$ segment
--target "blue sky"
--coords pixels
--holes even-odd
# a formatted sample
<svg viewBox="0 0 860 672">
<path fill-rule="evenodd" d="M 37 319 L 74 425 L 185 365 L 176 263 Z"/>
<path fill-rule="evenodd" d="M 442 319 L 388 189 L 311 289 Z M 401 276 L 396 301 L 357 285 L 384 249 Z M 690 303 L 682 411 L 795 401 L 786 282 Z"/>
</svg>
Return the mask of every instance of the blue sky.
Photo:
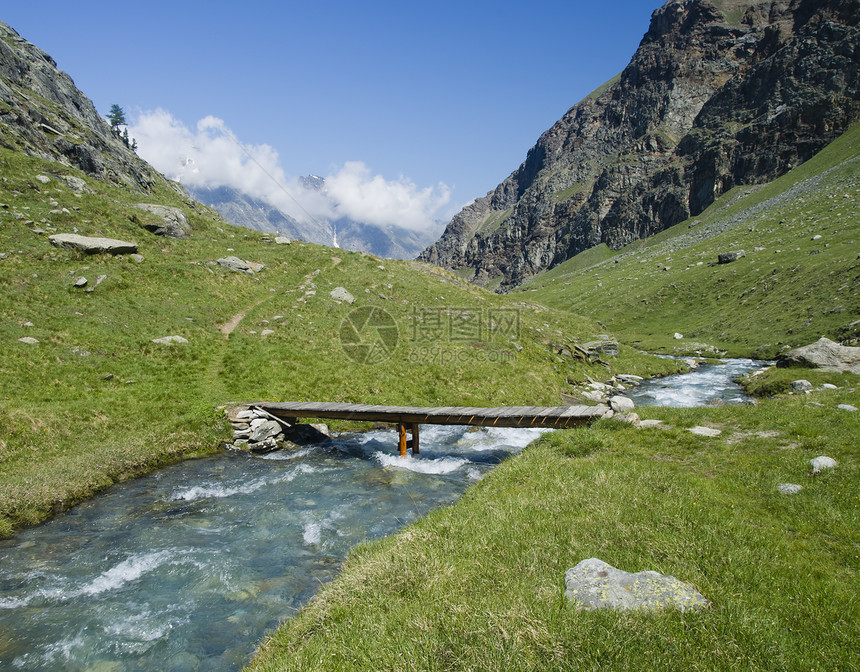
<svg viewBox="0 0 860 672">
<path fill-rule="evenodd" d="M 124 107 L 133 133 L 138 131 L 141 154 L 169 176 L 177 157 L 161 154 L 182 140 L 153 137 L 169 128 L 196 149 L 225 132 L 259 157 L 269 177 L 286 182 L 307 174 L 337 177 L 354 187 L 376 180 L 377 191 L 364 194 L 363 199 L 383 198 L 387 186 L 397 186 L 395 199 L 418 198 L 426 216 L 449 217 L 464 204 L 490 190 L 516 169 L 538 137 L 582 97 L 627 66 L 661 0 L 487 2 L 466 0 L 433 2 L 343 1 L 262 2 L 257 0 L 229 3 L 152 0 L 146 3 L 25 1 L 5 3 L 0 18 L 55 59 L 104 115 L 114 102 Z M 193 158 L 199 168 L 205 160 L 226 164 L 231 160 L 214 151 Z M 196 173 L 199 179 L 232 179 L 222 171 Z M 158 109 L 159 123 L 145 124 Z"/>
</svg>

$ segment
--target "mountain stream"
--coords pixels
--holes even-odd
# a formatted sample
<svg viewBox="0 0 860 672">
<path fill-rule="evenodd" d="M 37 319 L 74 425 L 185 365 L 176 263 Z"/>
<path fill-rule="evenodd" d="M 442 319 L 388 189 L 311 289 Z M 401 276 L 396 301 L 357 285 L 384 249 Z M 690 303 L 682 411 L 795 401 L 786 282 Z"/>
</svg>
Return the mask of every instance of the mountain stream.
<svg viewBox="0 0 860 672">
<path fill-rule="evenodd" d="M 423 426 L 421 455 L 402 458 L 396 455 L 396 434 L 390 430 L 341 435 L 333 441 L 295 451 L 258 456 L 237 452 L 183 462 L 114 488 L 39 526 L 23 530 L 0 543 L 0 670 L 88 672 L 129 672 L 133 670 L 168 672 L 220 672 L 240 669 L 266 632 L 298 611 L 322 584 L 335 576 L 348 551 L 358 543 L 389 535 L 432 509 L 455 501 L 463 491 L 505 458 L 519 452 L 545 430 Z M 649 381 L 627 392 L 641 405 L 702 405 L 702 388 L 732 404 L 743 400 L 731 379 L 762 364 L 751 360 L 736 360 L 724 366 L 706 367 L 690 374 Z"/>
</svg>

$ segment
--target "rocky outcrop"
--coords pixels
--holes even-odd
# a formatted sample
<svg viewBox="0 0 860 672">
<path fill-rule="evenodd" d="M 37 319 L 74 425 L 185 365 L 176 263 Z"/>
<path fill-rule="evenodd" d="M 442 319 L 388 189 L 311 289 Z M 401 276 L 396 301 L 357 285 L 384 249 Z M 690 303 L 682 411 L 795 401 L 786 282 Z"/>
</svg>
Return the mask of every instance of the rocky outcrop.
<svg viewBox="0 0 860 672">
<path fill-rule="evenodd" d="M 787 0 L 780 2 L 745 2 L 741 0 L 670 0 L 653 14 L 650 26 L 632 60 L 616 80 L 571 108 L 530 150 L 523 164 L 494 190 L 456 214 L 439 241 L 422 252 L 420 259 L 452 269 L 470 270 L 477 284 L 499 283 L 504 291 L 600 242 L 614 249 L 662 230 L 700 212 L 734 186 L 768 182 L 812 156 L 860 118 L 860 4 L 853 0 Z"/>
<path fill-rule="evenodd" d="M 116 255 L 137 253 L 138 248 L 137 244 L 120 240 L 100 237 L 89 237 L 76 234 L 56 234 L 49 236 L 49 240 L 52 245 L 60 248 L 80 251 L 86 254 L 111 254 Z"/>
<path fill-rule="evenodd" d="M 112 133 L 108 124 L 98 113 L 90 100 L 78 90 L 69 76 L 57 68 L 57 64 L 50 56 L 21 37 L 7 24 L 0 22 L 0 146 L 76 168 L 97 178 L 111 181 L 139 191 L 149 192 L 162 177 Z"/>
<path fill-rule="evenodd" d="M 860 374 L 860 347 L 851 347 L 842 345 L 824 337 L 816 342 L 787 352 L 777 360 L 777 366 L 781 368 L 799 367 L 820 369 L 824 371 L 845 372 Z"/>
<path fill-rule="evenodd" d="M 157 217 L 155 221 L 138 222 L 141 227 L 159 236 L 178 239 L 183 239 L 191 235 L 191 228 L 183 211 L 179 208 L 149 203 L 139 203 L 134 206 Z"/>
</svg>

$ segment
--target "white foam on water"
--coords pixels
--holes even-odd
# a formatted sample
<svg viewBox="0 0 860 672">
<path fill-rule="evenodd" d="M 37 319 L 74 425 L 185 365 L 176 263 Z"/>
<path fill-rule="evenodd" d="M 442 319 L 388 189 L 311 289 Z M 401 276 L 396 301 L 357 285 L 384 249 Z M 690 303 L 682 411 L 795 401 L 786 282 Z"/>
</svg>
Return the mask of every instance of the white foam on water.
<svg viewBox="0 0 860 672">
<path fill-rule="evenodd" d="M 457 443 L 458 446 L 466 447 L 475 451 L 482 451 L 498 449 L 502 447 L 514 450 L 521 450 L 545 433 L 553 430 L 545 428 L 512 428 L 484 427 L 476 431 L 465 433 Z"/>
<path fill-rule="evenodd" d="M 118 589 L 129 583 L 136 581 L 144 575 L 171 561 L 175 554 L 171 551 L 164 550 L 160 551 L 133 555 L 103 573 L 92 581 L 75 592 L 75 596 L 94 595 Z"/>
<path fill-rule="evenodd" d="M 306 545 L 319 545 L 322 538 L 322 526 L 320 522 L 308 522 L 303 527 L 303 540 Z"/>
<path fill-rule="evenodd" d="M 45 647 L 40 655 L 34 656 L 34 660 L 29 660 L 29 654 L 20 657 L 13 661 L 13 665 L 17 668 L 22 669 L 29 669 L 35 662 L 42 666 L 62 662 L 67 663 L 77 658 L 76 651 L 86 651 L 87 645 L 80 633 L 76 636 L 61 640 Z"/>
<path fill-rule="evenodd" d="M 313 450 L 313 447 L 303 448 L 303 449 L 288 451 L 280 450 L 260 455 L 254 455 L 258 459 L 276 461 L 286 461 L 298 459 L 305 457 L 311 454 Z"/>
<path fill-rule="evenodd" d="M 720 365 L 711 365 L 699 370 L 644 383 L 642 390 L 632 389 L 629 394 L 640 405 L 653 405 L 671 407 L 694 407 L 707 405 L 711 400 L 720 399 L 728 403 L 743 403 L 746 397 L 737 385 L 733 382 L 734 378 L 759 366 L 761 362 L 749 359 L 734 359 Z"/>
<path fill-rule="evenodd" d="M 382 466 L 403 469 L 424 474 L 446 474 L 451 473 L 470 463 L 467 459 L 447 457 L 435 459 L 431 458 L 414 457 L 410 455 L 403 457 L 378 451 L 374 453 L 374 457 Z"/>
<path fill-rule="evenodd" d="M 150 611 L 143 611 L 112 622 L 105 627 L 105 633 L 109 635 L 114 639 L 119 639 L 125 642 L 124 648 L 140 653 L 149 649 L 155 642 L 168 636 L 173 631 L 174 623 L 166 619 L 164 614 L 154 616 Z"/>
<path fill-rule="evenodd" d="M 35 598 L 35 594 L 30 596 L 19 598 L 14 597 L 10 598 L 0 598 L 0 609 L 15 609 L 27 606 Z"/>
<path fill-rule="evenodd" d="M 212 483 L 194 486 L 177 490 L 172 493 L 167 501 L 193 501 L 201 499 L 213 499 L 226 498 L 238 495 L 250 494 L 264 487 L 292 481 L 300 474 L 312 474 L 321 470 L 305 464 L 299 464 L 292 470 L 282 474 L 275 478 L 261 478 L 232 485 L 227 485 L 220 483 Z"/>
</svg>

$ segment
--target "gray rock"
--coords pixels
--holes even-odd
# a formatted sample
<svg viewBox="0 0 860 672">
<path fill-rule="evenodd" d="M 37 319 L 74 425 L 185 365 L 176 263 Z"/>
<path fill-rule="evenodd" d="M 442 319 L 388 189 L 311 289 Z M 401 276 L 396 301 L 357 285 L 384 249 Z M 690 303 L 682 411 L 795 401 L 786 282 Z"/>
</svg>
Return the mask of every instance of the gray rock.
<svg viewBox="0 0 860 672">
<path fill-rule="evenodd" d="M 812 473 L 817 474 L 824 470 L 836 467 L 839 464 L 836 460 L 827 456 L 819 456 L 810 460 L 810 464 L 812 467 Z"/>
<path fill-rule="evenodd" d="M 823 337 L 814 343 L 790 351 L 779 357 L 776 366 L 781 368 L 796 367 L 817 368 L 824 371 L 845 372 L 860 374 L 860 347 L 853 347 L 845 346 Z"/>
<path fill-rule="evenodd" d="M 113 239 L 97 237 L 88 237 L 76 234 L 56 234 L 48 237 L 51 244 L 58 248 L 80 250 L 87 254 L 96 254 L 107 253 L 116 255 L 137 253 L 138 246 L 134 243 Z"/>
<path fill-rule="evenodd" d="M 638 427 L 640 422 L 641 422 L 640 417 L 637 413 L 633 412 L 622 414 L 616 414 L 614 417 L 615 420 L 625 422 L 634 425 Z"/>
<path fill-rule="evenodd" d="M 76 287 L 85 287 L 88 283 L 88 279 L 82 276 L 78 277 L 74 283 L 75 288 Z"/>
<path fill-rule="evenodd" d="M 308 426 L 320 434 L 330 438 L 331 436 L 331 431 L 328 425 L 324 423 L 309 423 Z"/>
<path fill-rule="evenodd" d="M 702 436 L 711 437 L 715 437 L 721 435 L 722 431 L 718 429 L 700 426 L 694 426 L 696 427 L 689 428 L 688 431 L 694 434 Z"/>
<path fill-rule="evenodd" d="M 105 275 L 99 275 L 96 280 L 95 284 L 91 287 L 89 287 L 84 291 L 88 292 L 92 292 L 109 276 Z"/>
<path fill-rule="evenodd" d="M 77 193 L 94 193 L 88 186 L 86 182 L 81 178 L 75 176 L 67 175 L 62 178 L 71 190 Z"/>
<path fill-rule="evenodd" d="M 145 259 L 142 255 L 138 254 L 131 254 L 130 257 L 134 262 L 138 264 L 142 263 L 146 260 Z"/>
<path fill-rule="evenodd" d="M 692 586 L 668 575 L 662 575 L 654 571 L 630 573 L 619 570 L 595 557 L 582 561 L 565 573 L 565 597 L 581 609 L 591 610 L 606 608 L 622 610 L 651 610 L 663 608 L 677 608 L 682 611 L 707 607 L 709 602 Z"/>
<path fill-rule="evenodd" d="M 663 420 L 653 419 L 645 419 L 639 421 L 636 426 L 641 429 L 645 429 L 658 427 L 663 424 Z"/>
<path fill-rule="evenodd" d="M 48 184 L 51 180 L 48 176 L 40 174 L 35 176 L 35 179 L 40 182 L 44 184 Z"/>
<path fill-rule="evenodd" d="M 291 244 L 291 240 L 288 238 L 284 236 L 276 236 L 274 240 L 275 244 Z"/>
<path fill-rule="evenodd" d="M 836 385 L 828 383 L 823 383 L 825 384 L 822 384 L 820 389 L 825 390 L 834 390 L 839 388 Z"/>
<path fill-rule="evenodd" d="M 589 355 L 593 355 L 618 356 L 619 352 L 619 346 L 616 341 L 598 340 L 578 345 L 578 347 L 585 351 Z"/>
<path fill-rule="evenodd" d="M 158 216 L 162 221 L 158 223 L 146 223 L 140 224 L 143 228 L 159 236 L 177 239 L 183 239 L 188 237 L 191 233 L 191 228 L 183 211 L 178 208 L 156 204 L 142 203 L 138 203 L 134 207 Z"/>
<path fill-rule="evenodd" d="M 852 405 L 846 404 L 841 404 L 837 406 L 838 409 L 845 410 L 850 412 L 854 412 L 858 410 L 858 408 Z"/>
<path fill-rule="evenodd" d="M 23 337 L 17 340 L 21 342 L 30 345 L 34 345 L 39 343 L 40 342 L 36 339 L 28 336 L 29 337 Z"/>
<path fill-rule="evenodd" d="M 275 333 L 275 331 L 271 329 L 265 329 L 261 331 L 260 336 L 265 337 L 271 335 Z"/>
<path fill-rule="evenodd" d="M 229 270 L 236 272 L 242 272 L 253 275 L 255 273 L 247 262 L 234 256 L 229 256 L 216 261 L 221 266 Z"/>
<path fill-rule="evenodd" d="M 248 442 L 248 447 L 252 453 L 267 453 L 279 449 L 279 440 L 283 438 L 283 435 L 278 435 L 274 437 L 270 437 L 258 442 L 251 440 Z"/>
<path fill-rule="evenodd" d="M 355 297 L 348 291 L 343 287 L 337 287 L 330 292 L 330 296 L 334 299 L 339 301 L 343 301 L 349 304 L 353 304 L 355 301 Z"/>
<path fill-rule="evenodd" d="M 250 442 L 255 443 L 262 442 L 268 439 L 273 438 L 282 433 L 282 428 L 279 422 L 271 420 L 266 420 L 252 430 L 249 438 Z"/>
<path fill-rule="evenodd" d="M 252 409 L 247 409 L 249 410 L 244 410 L 237 413 L 236 416 L 237 419 L 255 419 L 265 417 L 257 411 Z"/>
<path fill-rule="evenodd" d="M 609 398 L 609 404 L 613 411 L 617 413 L 629 413 L 635 408 L 635 404 L 630 398 L 620 395 L 616 395 Z"/>
<path fill-rule="evenodd" d="M 813 389 L 812 384 L 807 380 L 803 379 L 799 379 L 791 382 L 791 389 L 794 391 L 809 391 Z"/>
<path fill-rule="evenodd" d="M 176 335 L 158 338 L 152 340 L 153 343 L 168 345 L 179 344 L 187 344 L 188 340 L 183 337 Z"/>
<path fill-rule="evenodd" d="M 733 262 L 737 260 L 746 256 L 744 250 L 736 250 L 720 253 L 719 252 L 718 259 L 718 264 L 725 264 Z"/>
<path fill-rule="evenodd" d="M 799 493 L 803 489 L 801 485 L 788 483 L 782 483 L 777 485 L 777 488 L 780 493 L 784 495 L 790 495 Z"/>
</svg>

